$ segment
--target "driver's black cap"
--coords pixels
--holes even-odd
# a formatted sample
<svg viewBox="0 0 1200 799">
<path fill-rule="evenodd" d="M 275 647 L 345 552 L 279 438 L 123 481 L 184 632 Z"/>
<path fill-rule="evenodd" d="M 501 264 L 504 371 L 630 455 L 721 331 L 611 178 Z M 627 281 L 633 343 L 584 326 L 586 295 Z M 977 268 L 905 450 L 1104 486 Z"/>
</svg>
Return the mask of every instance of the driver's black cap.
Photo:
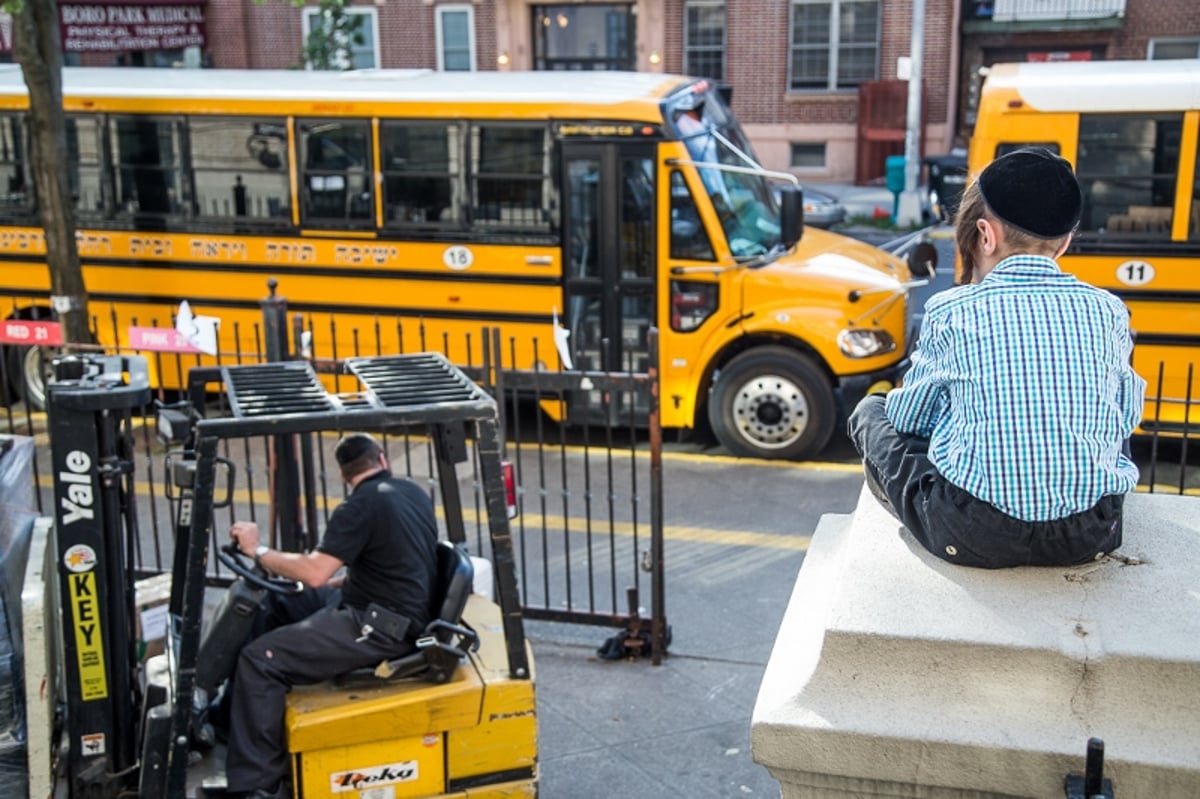
<svg viewBox="0 0 1200 799">
<path fill-rule="evenodd" d="M 374 437 L 365 433 L 353 433 L 345 436 L 340 440 L 335 449 L 335 457 L 339 466 L 344 466 L 357 460 L 366 455 L 370 455 L 376 452 L 382 452 L 382 449 Z"/>
</svg>

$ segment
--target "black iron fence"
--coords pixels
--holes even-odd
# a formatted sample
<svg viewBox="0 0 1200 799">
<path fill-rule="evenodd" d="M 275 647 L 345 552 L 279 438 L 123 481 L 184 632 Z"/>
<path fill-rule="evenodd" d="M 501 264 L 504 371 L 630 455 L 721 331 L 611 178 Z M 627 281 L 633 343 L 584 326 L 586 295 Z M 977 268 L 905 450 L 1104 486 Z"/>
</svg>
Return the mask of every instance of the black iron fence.
<svg viewBox="0 0 1200 799">
<path fill-rule="evenodd" d="M 499 402 L 507 458 L 515 472 L 518 515 L 511 521 L 523 609 L 528 617 L 621 628 L 629 648 L 649 647 L 656 660 L 665 649 L 667 627 L 663 586 L 662 437 L 658 422 L 658 371 L 593 372 L 516 369 L 518 342 L 495 328 L 483 328 L 459 341 L 429 336 L 423 322 L 376 317 L 369 327 L 339 328 L 339 318 L 291 315 L 273 287 L 262 303 L 262 319 L 249 330 L 234 330 L 236 340 L 254 344 L 204 360 L 194 354 L 143 350 L 164 385 L 185 385 L 190 368 L 310 358 L 314 342 L 328 343 L 329 358 L 313 362 L 332 390 L 350 396 L 361 387 L 338 367 L 352 357 L 430 351 L 458 354 L 463 369 Z M 214 516 L 221 534 L 237 518 L 257 521 L 285 548 L 310 548 L 343 491 L 332 456 L 333 437 L 308 436 L 222 442 L 231 477 L 229 499 Z M 153 422 L 155 408 L 146 408 L 126 420 L 133 470 L 130 514 L 139 526 L 133 562 L 143 575 L 170 571 L 180 503 L 171 482 L 174 453 L 160 443 Z M 1200 496 L 1200 423 L 1200 398 L 1187 395 L 1162 404 L 1133 443 L 1133 455 L 1142 468 L 1142 490 Z M 5 401 L 0 418 L 0 433 L 34 436 L 45 434 L 45 416 L 35 409 L 51 348 L 8 346 L 0 359 L 0 384 L 35 402 Z M 384 440 L 394 470 L 426 485 L 436 504 L 444 494 L 437 478 L 435 447 L 426 434 L 407 430 Z M 489 557 L 483 490 L 472 442 L 468 436 L 466 464 L 459 467 L 457 492 L 473 535 L 473 554 Z M 53 483 L 44 459 L 32 463 L 40 511 L 47 511 Z M 93 330 L 112 328 L 108 340 L 119 340 L 116 313 L 105 308 L 92 319 Z M 571 425 L 553 422 L 543 409 L 587 419 L 591 424 Z M 183 395 L 158 388 L 154 398 L 163 405 L 178 401 Z M 146 319 L 144 325 L 173 329 L 175 319 Z M 1159 423 L 1166 417 L 1183 419 L 1182 425 Z M 349 351 L 339 353 L 336 343 L 348 341 Z M 554 360 L 534 352 L 533 363 Z M 1163 397 L 1161 376 L 1154 396 Z"/>
<path fill-rule="evenodd" d="M 482 328 L 462 341 L 430 340 L 421 322 L 376 318 L 370 329 L 340 329 L 336 316 L 319 325 L 313 318 L 290 314 L 273 286 L 263 305 L 262 322 L 235 339 L 254 341 L 254 346 L 203 359 L 192 353 L 122 351 L 145 356 L 163 384 L 185 385 L 188 370 L 203 365 L 237 365 L 308 358 L 313 348 L 331 357 L 313 362 L 331 390 L 352 402 L 361 385 L 339 367 L 351 357 L 428 351 L 469 353 L 463 370 L 498 401 L 506 456 L 514 472 L 517 515 L 510 521 L 525 617 L 619 628 L 628 651 L 650 654 L 657 664 L 667 645 L 663 566 L 661 435 L 657 411 L 657 373 L 526 370 L 515 368 L 520 343 L 493 328 Z M 337 435 L 245 438 L 222 442 L 227 499 L 214 512 L 214 537 L 221 537 L 235 519 L 256 521 L 282 549 L 312 548 L 344 491 L 332 454 Z M 144 577 L 172 570 L 174 532 L 181 512 L 180 490 L 172 485 L 173 466 L 182 454 L 161 443 L 154 423 L 157 406 L 172 406 L 187 398 L 186 393 L 156 388 L 154 405 L 129 414 L 122 423 L 133 471 L 127 516 L 137 525 L 131 562 Z M 437 505 L 446 494 L 439 483 L 434 444 L 422 430 L 406 429 L 382 440 L 394 471 L 425 485 Z M 473 441 L 468 430 L 464 463 L 459 465 L 455 494 L 461 498 L 472 554 L 491 559 L 483 486 Z M 48 373 L 42 361 L 59 353 L 55 348 L 10 352 L 0 362 L 0 377 L 21 396 L 42 397 L 42 387 L 27 385 Z M 0 432 L 33 436 L 45 433 L 45 416 L 28 403 L 6 402 Z M 47 512 L 54 493 L 46 460 L 33 459 L 40 512 Z M 543 409 L 585 414 L 592 424 L 574 426 L 553 422 Z M 210 396 L 210 413 L 227 413 L 224 394 Z M 109 323 L 117 333 L 115 315 L 93 317 L 93 330 Z M 219 583 L 229 578 L 213 558 L 213 579 Z M 175 320 L 148 319 L 148 326 L 173 328 Z M 335 342 L 353 341 L 349 352 L 338 352 Z M 311 347 L 326 336 L 330 347 Z"/>
</svg>

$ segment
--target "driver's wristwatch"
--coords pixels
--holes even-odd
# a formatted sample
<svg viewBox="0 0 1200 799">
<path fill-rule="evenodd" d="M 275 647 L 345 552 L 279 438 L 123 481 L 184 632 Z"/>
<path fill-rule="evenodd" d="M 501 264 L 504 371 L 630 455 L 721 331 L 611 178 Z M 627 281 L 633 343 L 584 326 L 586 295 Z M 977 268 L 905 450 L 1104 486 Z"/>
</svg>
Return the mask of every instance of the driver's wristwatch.
<svg viewBox="0 0 1200 799">
<path fill-rule="evenodd" d="M 254 563 L 259 568 L 265 570 L 262 563 L 262 559 L 266 553 L 270 551 L 270 547 L 261 544 L 254 550 Z"/>
</svg>

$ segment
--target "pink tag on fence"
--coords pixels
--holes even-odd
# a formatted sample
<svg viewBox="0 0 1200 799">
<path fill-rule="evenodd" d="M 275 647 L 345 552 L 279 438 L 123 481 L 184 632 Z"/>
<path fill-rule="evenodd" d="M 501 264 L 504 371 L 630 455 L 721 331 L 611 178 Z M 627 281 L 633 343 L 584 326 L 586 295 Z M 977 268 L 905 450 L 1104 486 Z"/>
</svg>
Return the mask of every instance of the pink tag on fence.
<svg viewBox="0 0 1200 799">
<path fill-rule="evenodd" d="M 175 353 L 201 353 L 200 349 L 190 343 L 186 336 L 173 328 L 166 328 L 131 326 L 128 330 L 129 346 L 133 349 L 147 351 Z"/>
</svg>

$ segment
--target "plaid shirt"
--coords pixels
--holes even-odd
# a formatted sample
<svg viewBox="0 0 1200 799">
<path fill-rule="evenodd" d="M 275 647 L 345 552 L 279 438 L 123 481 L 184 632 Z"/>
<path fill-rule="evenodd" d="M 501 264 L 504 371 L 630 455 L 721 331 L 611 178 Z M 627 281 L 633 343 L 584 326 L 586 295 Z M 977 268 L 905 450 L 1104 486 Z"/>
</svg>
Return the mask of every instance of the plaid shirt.
<svg viewBox="0 0 1200 799">
<path fill-rule="evenodd" d="M 942 477 L 1011 516 L 1026 521 L 1052 521 L 1090 508 L 1104 495 L 1130 492 L 1137 484 L 1138 468 L 1122 452 L 1122 445 L 1141 418 L 1145 383 L 1130 367 L 1132 345 L 1127 308 L 1115 297 L 1062 272 L 1051 258 L 1024 255 L 1005 258 L 980 283 L 940 292 L 927 303 L 917 348 L 902 386 L 886 396 L 886 414 L 898 431 L 930 438 L 929 458 Z"/>
</svg>

